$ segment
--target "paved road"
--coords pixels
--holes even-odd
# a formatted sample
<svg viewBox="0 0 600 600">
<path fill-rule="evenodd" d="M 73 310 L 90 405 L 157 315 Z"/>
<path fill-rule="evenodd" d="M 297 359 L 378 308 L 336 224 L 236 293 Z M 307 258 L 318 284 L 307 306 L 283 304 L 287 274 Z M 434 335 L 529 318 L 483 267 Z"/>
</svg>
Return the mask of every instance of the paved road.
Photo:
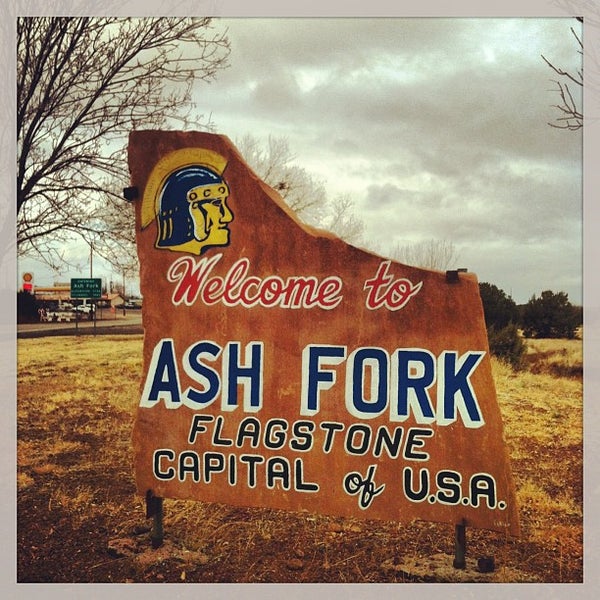
<svg viewBox="0 0 600 600">
<path fill-rule="evenodd" d="M 124 316 L 121 311 L 114 315 L 104 311 L 103 318 L 97 319 L 94 328 L 94 322 L 87 320 L 76 322 L 17 324 L 17 338 L 26 338 L 63 335 L 90 335 L 121 334 L 138 334 L 143 333 L 141 310 L 129 310 Z"/>
</svg>

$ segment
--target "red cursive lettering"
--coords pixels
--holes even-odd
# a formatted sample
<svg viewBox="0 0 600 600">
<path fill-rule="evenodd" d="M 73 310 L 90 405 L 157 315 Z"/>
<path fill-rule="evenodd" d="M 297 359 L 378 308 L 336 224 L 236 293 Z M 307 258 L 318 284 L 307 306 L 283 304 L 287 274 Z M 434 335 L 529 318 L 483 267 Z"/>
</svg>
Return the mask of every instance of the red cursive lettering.
<svg viewBox="0 0 600 600">
<path fill-rule="evenodd" d="M 224 277 L 212 275 L 212 271 L 223 255 L 219 254 L 209 258 L 195 259 L 187 256 L 181 257 L 172 263 L 167 273 L 167 280 L 176 284 L 171 298 L 174 305 L 185 304 L 189 306 L 195 303 L 198 299 L 208 306 L 220 303 L 230 307 L 240 305 L 247 308 L 255 306 L 289 308 L 295 309 L 317 307 L 328 310 L 332 309 L 339 305 L 343 297 L 341 293 L 343 285 L 341 278 L 334 276 L 328 276 L 321 280 L 313 276 L 292 276 L 284 279 L 276 275 L 269 275 L 263 279 L 257 276 L 248 276 L 250 262 L 248 258 L 241 258 L 233 264 Z"/>
<path fill-rule="evenodd" d="M 414 285 L 410 280 L 403 278 L 394 280 L 392 276 L 388 274 L 391 261 L 388 260 L 381 263 L 374 278 L 366 280 L 363 289 L 368 290 L 366 301 L 366 307 L 371 310 L 379 309 L 383 306 L 392 311 L 398 310 L 405 306 L 412 296 L 418 293 L 422 286 L 422 281 Z"/>
</svg>

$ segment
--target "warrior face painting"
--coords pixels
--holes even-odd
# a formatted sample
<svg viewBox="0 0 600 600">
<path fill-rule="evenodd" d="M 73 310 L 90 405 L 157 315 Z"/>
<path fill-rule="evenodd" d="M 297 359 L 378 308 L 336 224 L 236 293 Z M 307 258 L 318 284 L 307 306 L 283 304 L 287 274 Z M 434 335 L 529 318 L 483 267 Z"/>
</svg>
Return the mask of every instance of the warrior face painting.
<svg viewBox="0 0 600 600">
<path fill-rule="evenodd" d="M 184 167 L 174 172 L 166 179 L 159 196 L 157 217 L 158 227 L 157 248 L 166 248 L 177 251 L 185 251 L 200 255 L 206 248 L 217 246 L 225 246 L 229 244 L 229 233 L 228 225 L 233 219 L 233 215 L 227 204 L 229 189 L 222 177 L 205 166 L 193 165 Z"/>
</svg>

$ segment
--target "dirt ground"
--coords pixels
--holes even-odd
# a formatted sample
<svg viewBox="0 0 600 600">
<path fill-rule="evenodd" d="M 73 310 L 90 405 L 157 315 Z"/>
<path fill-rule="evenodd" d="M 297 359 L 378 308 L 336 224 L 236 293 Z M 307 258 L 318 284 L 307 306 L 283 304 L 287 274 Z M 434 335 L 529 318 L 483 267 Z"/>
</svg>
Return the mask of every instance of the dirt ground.
<svg viewBox="0 0 600 600">
<path fill-rule="evenodd" d="M 30 582 L 239 582 L 397 583 L 412 582 L 581 582 L 583 578 L 582 514 L 577 510 L 548 511 L 535 500 L 521 502 L 522 539 L 514 540 L 483 530 L 467 530 L 467 569 L 453 569 L 454 529 L 450 525 L 421 522 L 404 524 L 335 518 L 325 516 L 171 500 L 164 501 L 164 544 L 160 549 L 151 548 L 151 519 L 146 519 L 144 499 L 135 494 L 130 442 L 133 408 L 117 407 L 101 400 L 115 381 L 129 381 L 136 387 L 138 363 L 125 361 L 126 351 L 105 390 L 89 377 L 87 383 L 78 366 L 47 365 L 44 371 L 21 364 L 18 403 L 17 582 Z M 549 497 L 569 494 L 575 507 L 582 507 L 582 447 L 531 440 L 527 449 L 521 444 L 512 461 L 517 487 L 522 490 L 527 482 L 540 476 L 540 464 L 555 464 L 558 476 L 543 486 Z M 54 401 L 44 394 L 44 381 L 65 390 L 54 392 Z M 76 398 L 67 394 L 77 388 Z"/>
</svg>

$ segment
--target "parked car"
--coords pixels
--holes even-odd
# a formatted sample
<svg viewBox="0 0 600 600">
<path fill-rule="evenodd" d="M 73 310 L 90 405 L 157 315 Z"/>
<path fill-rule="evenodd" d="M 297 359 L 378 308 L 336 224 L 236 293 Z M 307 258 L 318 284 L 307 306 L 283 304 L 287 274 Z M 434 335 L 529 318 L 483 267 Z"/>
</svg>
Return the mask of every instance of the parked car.
<svg viewBox="0 0 600 600">
<path fill-rule="evenodd" d="M 90 320 L 93 320 L 94 316 L 94 309 L 93 305 L 76 305 L 72 310 L 72 311 L 78 321 L 86 317 Z"/>
<path fill-rule="evenodd" d="M 125 302 L 123 306 L 127 309 L 141 309 L 141 304 L 130 301 L 126 302 Z"/>
<path fill-rule="evenodd" d="M 88 314 L 93 311 L 93 306 L 91 305 L 78 305 L 72 309 L 73 311 Z"/>
</svg>

